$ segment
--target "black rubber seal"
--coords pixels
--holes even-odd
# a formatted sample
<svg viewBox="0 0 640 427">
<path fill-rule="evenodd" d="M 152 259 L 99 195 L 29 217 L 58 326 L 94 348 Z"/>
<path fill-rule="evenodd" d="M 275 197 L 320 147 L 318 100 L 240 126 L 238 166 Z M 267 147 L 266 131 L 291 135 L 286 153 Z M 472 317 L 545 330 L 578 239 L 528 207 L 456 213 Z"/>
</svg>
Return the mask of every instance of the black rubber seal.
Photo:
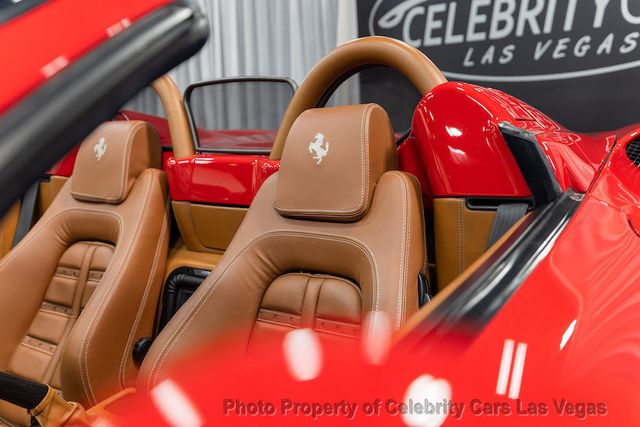
<svg viewBox="0 0 640 427">
<path fill-rule="evenodd" d="M 83 57 L 46 83 L 0 118 L 0 186 L 3 190 L 0 200 L 0 215 L 7 211 L 10 205 L 21 196 L 29 185 L 39 179 L 43 173 L 101 123 L 110 119 L 116 114 L 121 106 L 154 80 L 197 52 L 207 40 L 209 32 L 207 20 L 200 12 L 181 2 L 154 11 Z"/>
<path fill-rule="evenodd" d="M 46 2 L 46 0 L 22 0 L 17 3 L 11 0 L 0 0 L 0 24 L 3 24 L 25 13 Z"/>
<path fill-rule="evenodd" d="M 532 194 L 535 206 L 542 206 L 555 200 L 562 194 L 562 190 L 554 174 L 547 157 L 543 151 L 534 133 L 516 127 L 506 122 L 499 124 L 500 130 L 506 142 L 508 147 L 513 155 Z"/>
<path fill-rule="evenodd" d="M 162 298 L 163 302 L 160 320 L 159 330 L 162 330 L 180 308 L 197 289 L 204 280 L 206 279 L 210 272 L 206 270 L 186 267 L 182 267 L 173 271 L 168 278 L 165 284 Z"/>
</svg>

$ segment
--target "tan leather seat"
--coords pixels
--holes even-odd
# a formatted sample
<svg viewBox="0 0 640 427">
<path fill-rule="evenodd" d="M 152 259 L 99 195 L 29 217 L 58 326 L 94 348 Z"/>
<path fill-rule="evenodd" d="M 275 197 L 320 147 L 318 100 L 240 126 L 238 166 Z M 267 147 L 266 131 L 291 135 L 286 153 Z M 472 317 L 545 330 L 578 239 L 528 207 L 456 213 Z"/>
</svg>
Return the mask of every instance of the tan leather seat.
<svg viewBox="0 0 640 427">
<path fill-rule="evenodd" d="M 389 119 L 383 109 L 374 104 L 331 108 L 308 110 L 298 118 L 288 136 L 281 162 L 281 170 L 264 183 L 253 202 L 241 227 L 214 271 L 179 311 L 156 339 L 142 366 L 138 384 L 139 389 L 151 389 L 166 376 L 168 364 L 203 342 L 221 342 L 229 332 L 235 334 L 231 351 L 242 357 L 252 357 L 257 344 L 266 339 L 277 339 L 295 328 L 312 328 L 323 338 L 341 340 L 379 333 L 374 321 L 366 331 L 361 331 L 363 316 L 370 311 L 386 312 L 393 328 L 399 328 L 418 308 L 417 279 L 425 264 L 424 233 L 419 185 L 413 176 L 393 170 L 396 164 L 394 143 Z"/>
<path fill-rule="evenodd" d="M 435 241 L 436 255 L 437 288 L 438 292 L 442 291 L 482 255 L 486 252 L 493 223 L 496 215 L 496 211 L 470 209 L 465 198 L 434 198 Z"/>
<path fill-rule="evenodd" d="M 27 235 L 0 263 L 0 369 L 60 388 L 67 399 L 90 405 L 134 382 L 138 371 L 132 361 L 132 347 L 140 337 L 151 335 L 168 245 L 167 198 L 165 175 L 160 169 L 161 155 L 157 132 L 145 122 L 106 122 L 90 135 L 80 148 L 72 178 L 65 185 L 44 215 Z M 25 411 L 0 401 L 0 420 L 24 425 L 30 421 Z"/>
<path fill-rule="evenodd" d="M 18 223 L 21 203 L 17 201 L 8 211 L 0 221 L 0 258 L 4 257 L 5 255 L 9 253 L 12 247 L 14 237 Z"/>
</svg>

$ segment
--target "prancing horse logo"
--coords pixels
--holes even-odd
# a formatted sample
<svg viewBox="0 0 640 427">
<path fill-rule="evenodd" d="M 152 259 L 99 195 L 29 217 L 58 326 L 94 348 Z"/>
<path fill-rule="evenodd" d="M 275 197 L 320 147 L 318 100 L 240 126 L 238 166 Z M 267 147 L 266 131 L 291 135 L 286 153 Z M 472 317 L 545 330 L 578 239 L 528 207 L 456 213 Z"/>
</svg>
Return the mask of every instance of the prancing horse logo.
<svg viewBox="0 0 640 427">
<path fill-rule="evenodd" d="M 325 136 L 321 133 L 316 133 L 314 141 L 310 143 L 309 148 L 309 153 L 315 154 L 313 159 L 317 161 L 318 166 L 327 155 L 329 150 L 330 144 L 327 140 L 325 145 Z"/>
<path fill-rule="evenodd" d="M 94 147 L 95 157 L 96 155 L 96 160 L 99 161 L 102 159 L 106 152 L 107 146 L 105 139 L 105 138 L 101 137 L 98 141 Z"/>
</svg>

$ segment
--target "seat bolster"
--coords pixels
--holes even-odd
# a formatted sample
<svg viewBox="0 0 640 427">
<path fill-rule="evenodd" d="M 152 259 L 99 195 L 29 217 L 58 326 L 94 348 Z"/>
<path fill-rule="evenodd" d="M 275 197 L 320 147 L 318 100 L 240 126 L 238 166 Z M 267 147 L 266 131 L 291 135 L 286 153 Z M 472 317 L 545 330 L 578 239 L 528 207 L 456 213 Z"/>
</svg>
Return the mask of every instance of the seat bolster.
<svg viewBox="0 0 640 427">
<path fill-rule="evenodd" d="M 63 355 L 61 367 L 62 389 L 65 398 L 89 406 L 93 405 L 114 393 L 134 384 L 137 370 L 132 361 L 132 348 L 139 338 L 152 335 L 155 307 L 161 288 L 168 248 L 168 233 L 166 178 L 162 171 L 148 168 L 136 180 L 127 199 L 119 205 L 108 205 L 110 210 L 120 217 L 122 227 L 109 268 L 105 272 L 100 283 L 71 332 Z"/>
<path fill-rule="evenodd" d="M 0 261 L 0 275 L 2 282 L 0 289 L 0 370 L 7 370 L 10 359 L 25 336 L 34 318 L 40 309 L 42 301 L 53 276 L 59 261 L 67 247 L 65 239 L 58 234 L 62 230 L 67 219 L 65 215 L 60 212 L 66 207 L 58 203 L 52 210 L 47 213 L 21 242 Z"/>
<path fill-rule="evenodd" d="M 372 310 L 383 312 L 389 317 L 390 325 L 394 330 L 399 329 L 407 319 L 419 309 L 418 298 L 418 276 L 425 268 L 427 254 L 426 252 L 425 231 L 420 184 L 414 176 L 408 173 L 396 171 L 389 171 L 384 174 L 377 184 L 370 213 L 357 230 L 357 235 L 369 244 L 376 257 L 376 262 L 381 273 L 380 281 L 383 285 L 378 296 L 379 302 L 372 305 Z"/>
</svg>

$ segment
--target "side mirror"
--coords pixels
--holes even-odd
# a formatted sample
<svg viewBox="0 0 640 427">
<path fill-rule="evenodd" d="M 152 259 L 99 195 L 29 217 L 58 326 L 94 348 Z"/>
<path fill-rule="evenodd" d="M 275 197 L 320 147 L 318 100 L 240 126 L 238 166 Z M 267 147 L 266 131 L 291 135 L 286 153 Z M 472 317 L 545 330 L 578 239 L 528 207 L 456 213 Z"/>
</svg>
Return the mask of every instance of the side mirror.
<svg viewBox="0 0 640 427">
<path fill-rule="evenodd" d="M 288 78 L 270 77 L 239 77 L 200 82 L 191 85 L 185 90 L 184 101 L 197 151 L 202 152 L 236 153 L 241 154 L 269 154 L 282 118 L 297 87 L 294 81 Z"/>
</svg>

